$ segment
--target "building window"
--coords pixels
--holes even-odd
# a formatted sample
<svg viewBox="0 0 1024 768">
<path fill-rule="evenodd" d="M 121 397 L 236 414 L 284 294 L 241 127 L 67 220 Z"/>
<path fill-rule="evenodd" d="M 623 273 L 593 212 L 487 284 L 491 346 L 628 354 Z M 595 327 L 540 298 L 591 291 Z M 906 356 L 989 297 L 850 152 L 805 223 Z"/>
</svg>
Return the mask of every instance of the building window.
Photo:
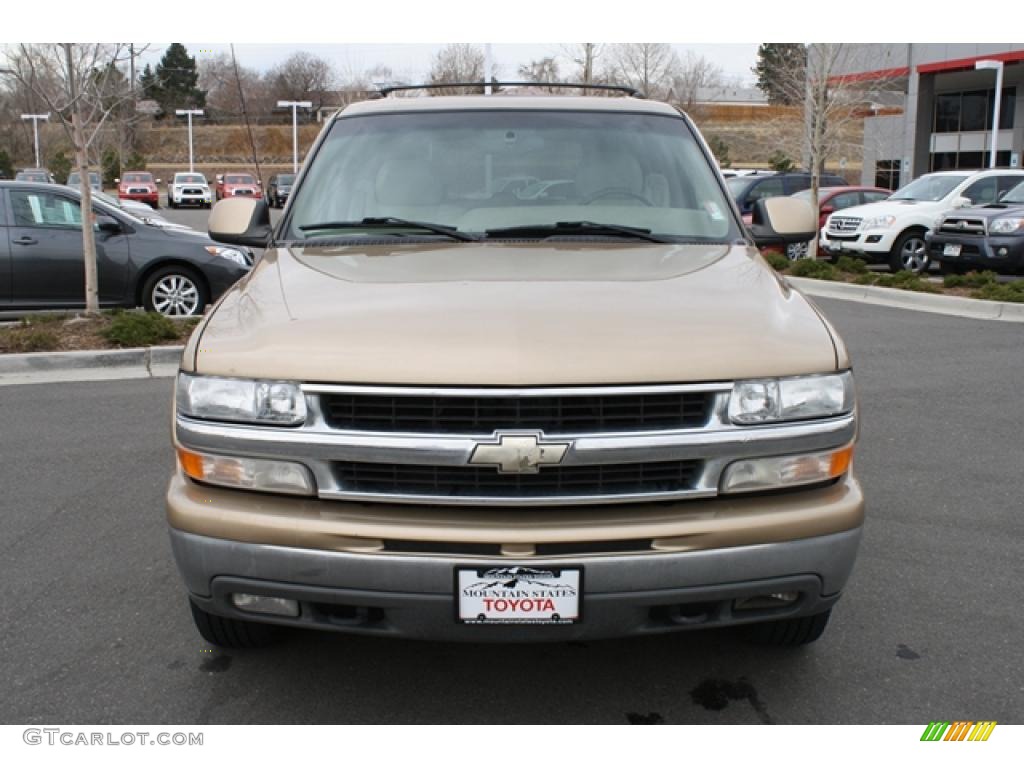
<svg viewBox="0 0 1024 768">
<path fill-rule="evenodd" d="M 933 153 L 930 157 L 930 168 L 931 172 L 962 169 L 967 170 L 978 170 L 988 168 L 989 152 L 955 152 Z M 1009 166 L 1012 152 L 1005 150 L 996 152 L 996 167 L 1005 168 Z"/>
<path fill-rule="evenodd" d="M 940 94 L 935 97 L 934 133 L 952 133 L 991 130 L 994 89 Z M 1000 110 L 1000 130 L 1009 130 L 1013 128 L 1013 121 L 1016 92 L 1015 87 L 1003 88 Z"/>
<path fill-rule="evenodd" d="M 900 160 L 884 160 L 876 162 L 876 167 L 875 186 L 892 190 L 898 189 L 900 180 L 900 170 L 901 164 Z"/>
</svg>

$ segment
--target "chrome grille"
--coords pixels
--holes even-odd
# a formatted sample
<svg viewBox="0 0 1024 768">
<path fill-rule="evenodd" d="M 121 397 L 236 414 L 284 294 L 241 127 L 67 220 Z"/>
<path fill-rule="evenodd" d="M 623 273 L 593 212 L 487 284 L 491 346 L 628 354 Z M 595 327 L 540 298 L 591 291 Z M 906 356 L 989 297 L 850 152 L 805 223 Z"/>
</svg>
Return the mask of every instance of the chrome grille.
<svg viewBox="0 0 1024 768">
<path fill-rule="evenodd" d="M 250 189 L 236 189 L 231 192 L 235 196 L 251 196 L 254 194 L 254 190 Z"/>
<path fill-rule="evenodd" d="M 982 235 L 986 234 L 986 224 L 985 220 L 980 218 L 958 217 L 948 217 L 942 221 L 939 231 L 943 233 L 950 234 Z"/>
<path fill-rule="evenodd" d="M 128 194 L 149 194 L 151 190 L 144 188 L 131 188 L 128 190 Z"/>
<path fill-rule="evenodd" d="M 850 233 L 856 231 L 862 222 L 862 218 L 833 216 L 829 221 L 828 226 L 828 232 Z"/>
</svg>

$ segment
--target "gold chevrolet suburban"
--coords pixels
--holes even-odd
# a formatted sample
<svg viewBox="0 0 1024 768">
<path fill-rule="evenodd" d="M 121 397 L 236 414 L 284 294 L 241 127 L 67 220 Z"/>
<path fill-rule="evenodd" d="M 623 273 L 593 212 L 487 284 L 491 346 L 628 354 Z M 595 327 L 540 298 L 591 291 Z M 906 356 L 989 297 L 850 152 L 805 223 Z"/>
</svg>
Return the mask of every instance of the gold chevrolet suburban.
<svg viewBox="0 0 1024 768">
<path fill-rule="evenodd" d="M 207 641 L 227 647 L 264 644 L 277 624 L 380 636 L 470 641 L 562 641 L 740 625 L 755 642 L 795 646 L 818 639 L 851 571 L 861 534 L 864 500 L 851 466 L 858 418 L 849 360 L 843 342 L 817 308 L 766 266 L 754 244 L 807 241 L 817 220 L 807 203 L 784 198 L 761 201 L 747 230 L 693 122 L 671 106 L 632 96 L 531 96 L 506 93 L 484 96 L 402 98 L 392 94 L 349 106 L 330 120 L 311 149 L 280 221 L 272 227 L 264 200 L 230 199 L 218 203 L 208 223 L 214 240 L 267 248 L 255 268 L 211 309 L 186 346 L 176 384 L 172 434 L 178 462 L 166 496 L 171 540 L 198 630 Z"/>
</svg>

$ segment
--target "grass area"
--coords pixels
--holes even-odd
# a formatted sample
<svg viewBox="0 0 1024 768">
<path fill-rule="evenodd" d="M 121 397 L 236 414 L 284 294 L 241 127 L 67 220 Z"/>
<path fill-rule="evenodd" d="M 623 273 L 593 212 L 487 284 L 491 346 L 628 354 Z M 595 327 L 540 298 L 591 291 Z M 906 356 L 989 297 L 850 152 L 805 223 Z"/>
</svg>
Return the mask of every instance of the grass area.
<svg viewBox="0 0 1024 768">
<path fill-rule="evenodd" d="M 162 345 L 184 344 L 200 318 L 171 320 L 156 313 L 109 311 L 94 317 L 58 314 L 38 314 L 25 317 L 17 325 L 0 327 L 0 353 L 15 353 L 109 349 Z"/>
<path fill-rule="evenodd" d="M 780 254 L 769 252 L 764 255 L 769 264 L 780 273 L 792 276 L 893 288 L 912 291 L 1008 302 L 1024 303 L 1024 280 L 1000 283 L 996 273 L 988 271 L 945 276 L 942 284 L 937 284 L 907 271 L 894 273 L 869 271 L 866 263 L 862 260 L 847 256 L 840 257 L 835 264 L 805 259 L 790 261 Z"/>
</svg>

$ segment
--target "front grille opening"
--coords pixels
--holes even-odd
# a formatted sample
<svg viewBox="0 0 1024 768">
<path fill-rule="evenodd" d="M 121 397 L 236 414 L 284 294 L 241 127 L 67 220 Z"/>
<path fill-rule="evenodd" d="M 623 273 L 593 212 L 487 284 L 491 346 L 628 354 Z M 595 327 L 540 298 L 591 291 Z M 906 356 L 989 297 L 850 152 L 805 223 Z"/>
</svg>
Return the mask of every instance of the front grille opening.
<svg viewBox="0 0 1024 768">
<path fill-rule="evenodd" d="M 459 434 L 490 434 L 497 430 L 542 430 L 545 434 L 661 430 L 702 427 L 708 423 L 715 393 L 703 392 L 670 392 L 620 395 L 564 396 L 401 396 L 333 393 L 323 395 L 321 402 L 325 420 L 331 428 L 365 431 Z"/>
<path fill-rule="evenodd" d="M 712 622 L 720 617 L 727 606 L 727 601 L 708 601 L 704 602 L 655 606 L 650 609 L 650 619 L 657 624 L 668 625 L 697 625 Z"/>
<path fill-rule="evenodd" d="M 502 474 L 490 467 L 452 467 L 354 462 L 333 462 L 336 478 L 342 491 L 368 494 L 449 497 L 509 498 L 604 496 L 682 492 L 693 490 L 701 474 L 703 463 L 699 460 L 671 461 L 610 465 L 542 467 L 537 474 Z"/>
</svg>

